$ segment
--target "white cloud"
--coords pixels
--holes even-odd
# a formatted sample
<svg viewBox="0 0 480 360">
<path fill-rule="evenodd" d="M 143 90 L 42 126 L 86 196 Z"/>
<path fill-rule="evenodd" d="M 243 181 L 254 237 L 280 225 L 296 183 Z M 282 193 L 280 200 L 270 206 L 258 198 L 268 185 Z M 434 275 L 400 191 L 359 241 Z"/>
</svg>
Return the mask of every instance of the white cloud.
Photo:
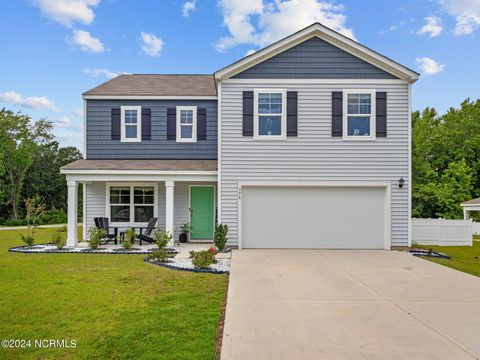
<svg viewBox="0 0 480 360">
<path fill-rule="evenodd" d="M 424 17 L 425 22 L 424 26 L 420 29 L 418 30 L 418 34 L 429 34 L 429 38 L 433 38 L 437 36 L 440 35 L 443 30 L 443 27 L 441 18 L 434 16 Z"/>
<path fill-rule="evenodd" d="M 73 108 L 72 114 L 76 117 L 83 117 L 83 109 L 79 108 L 75 108 L 74 110 Z"/>
<path fill-rule="evenodd" d="M 223 15 L 224 25 L 228 28 L 230 35 L 219 39 L 216 45 L 217 51 L 222 51 L 240 44 L 251 44 L 264 46 L 278 40 L 314 23 L 318 22 L 355 40 L 354 32 L 345 25 L 346 19 L 343 6 L 334 4 L 330 2 L 317 0 L 269 0 L 265 1 L 261 0 L 218 0 Z"/>
<path fill-rule="evenodd" d="M 445 65 L 443 65 L 432 59 L 428 57 L 423 57 L 421 58 L 417 58 L 416 61 L 422 73 L 426 75 L 431 75 L 439 73 L 444 71 L 445 67 Z"/>
<path fill-rule="evenodd" d="M 69 129 L 74 130 L 79 130 L 83 129 L 83 125 L 72 122 L 72 120 L 66 116 L 65 116 L 60 117 L 56 122 L 57 126 L 61 128 Z"/>
<path fill-rule="evenodd" d="M 90 33 L 86 31 L 80 30 L 74 30 L 73 33 L 72 42 L 80 47 L 82 51 L 93 53 L 100 53 L 105 51 L 104 44 L 97 38 L 92 37 Z"/>
<path fill-rule="evenodd" d="M 152 33 L 149 33 L 141 32 L 141 37 L 142 43 L 141 48 L 147 55 L 152 56 L 159 56 L 164 44 L 163 40 Z"/>
<path fill-rule="evenodd" d="M 245 57 L 253 54 L 257 51 L 255 50 L 251 49 L 249 50 L 245 53 Z"/>
<path fill-rule="evenodd" d="M 89 24 L 93 22 L 95 15 L 92 9 L 100 3 L 100 0 L 34 0 L 33 2 L 35 6 L 39 7 L 43 14 L 57 22 L 69 27 L 75 22 L 79 22 L 85 24 Z"/>
<path fill-rule="evenodd" d="M 88 68 L 86 68 L 82 71 L 86 74 L 87 74 L 91 75 L 95 77 L 103 76 L 107 78 L 107 79 L 111 79 L 116 77 L 122 74 L 130 74 L 126 72 L 112 71 L 105 68 L 96 68 L 92 69 Z"/>
<path fill-rule="evenodd" d="M 451 16 L 455 17 L 456 23 L 454 31 L 455 35 L 467 35 L 472 33 L 480 27 L 480 0 L 438 0 L 444 10 Z"/>
<path fill-rule="evenodd" d="M 191 12 L 192 12 L 195 10 L 196 4 L 196 0 L 192 0 L 190 1 L 186 1 L 183 5 L 183 11 L 182 13 L 183 17 L 189 17 Z"/>
<path fill-rule="evenodd" d="M 28 108 L 46 109 L 51 111 L 58 112 L 59 110 L 52 101 L 47 98 L 48 97 L 41 96 L 23 97 L 20 93 L 13 91 L 8 91 L 0 94 L 0 101 L 13 105 L 17 105 Z"/>
<path fill-rule="evenodd" d="M 381 34 L 385 34 L 389 32 L 392 32 L 398 30 L 402 28 L 406 25 L 406 23 L 405 21 L 401 21 L 397 24 L 392 25 L 385 30 L 380 30 L 379 33 Z"/>
</svg>

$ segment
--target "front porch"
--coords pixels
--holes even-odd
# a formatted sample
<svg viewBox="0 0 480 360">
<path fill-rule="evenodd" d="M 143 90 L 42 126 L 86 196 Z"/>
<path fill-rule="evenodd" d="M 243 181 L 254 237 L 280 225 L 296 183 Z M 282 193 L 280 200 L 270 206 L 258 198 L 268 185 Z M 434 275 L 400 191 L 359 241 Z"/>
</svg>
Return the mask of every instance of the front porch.
<svg viewBox="0 0 480 360">
<path fill-rule="evenodd" d="M 88 229 L 95 226 L 94 218 L 108 218 L 110 228 L 116 228 L 119 233 L 131 227 L 139 229 L 146 226 L 151 218 L 157 218 L 156 228 L 170 232 L 173 236 L 171 245 L 178 240 L 183 224 L 189 223 L 193 226 L 189 242 L 212 242 L 216 220 L 217 206 L 217 173 L 215 160 L 79 160 L 62 168 L 62 173 L 66 174 L 68 189 L 68 224 L 67 247 L 77 247 L 79 241 L 76 230 L 78 222 L 78 186 L 83 185 L 83 211 L 84 215 L 83 228 L 84 240 L 87 240 Z"/>
</svg>

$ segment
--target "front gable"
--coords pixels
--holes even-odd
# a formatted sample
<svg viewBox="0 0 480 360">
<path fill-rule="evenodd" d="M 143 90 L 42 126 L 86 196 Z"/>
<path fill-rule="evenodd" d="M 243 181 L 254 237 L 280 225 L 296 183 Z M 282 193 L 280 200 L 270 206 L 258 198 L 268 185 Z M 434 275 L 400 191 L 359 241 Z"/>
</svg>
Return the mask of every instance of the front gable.
<svg viewBox="0 0 480 360">
<path fill-rule="evenodd" d="M 397 79 L 399 78 L 329 43 L 317 37 L 313 37 L 237 74 L 231 78 L 247 79 L 251 78 L 262 79 L 289 79 L 293 78 L 298 79 Z"/>
<path fill-rule="evenodd" d="M 398 63 L 339 33 L 318 23 L 314 24 L 252 54 L 216 72 L 214 77 L 218 81 L 226 80 L 231 78 L 290 79 L 399 79 L 412 83 L 418 80 L 419 74 L 405 66 Z"/>
</svg>

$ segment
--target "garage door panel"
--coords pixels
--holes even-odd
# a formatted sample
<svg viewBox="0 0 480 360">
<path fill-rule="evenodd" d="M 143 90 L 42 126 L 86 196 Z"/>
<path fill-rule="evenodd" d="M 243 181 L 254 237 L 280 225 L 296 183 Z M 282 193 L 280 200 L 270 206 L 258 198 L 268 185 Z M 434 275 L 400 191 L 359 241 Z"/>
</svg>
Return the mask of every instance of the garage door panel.
<svg viewBox="0 0 480 360">
<path fill-rule="evenodd" d="M 358 188 L 262 187 L 247 187 L 242 190 L 242 246 L 246 248 L 363 248 L 367 249 L 384 248 L 385 230 L 385 190 L 381 188 Z"/>
</svg>

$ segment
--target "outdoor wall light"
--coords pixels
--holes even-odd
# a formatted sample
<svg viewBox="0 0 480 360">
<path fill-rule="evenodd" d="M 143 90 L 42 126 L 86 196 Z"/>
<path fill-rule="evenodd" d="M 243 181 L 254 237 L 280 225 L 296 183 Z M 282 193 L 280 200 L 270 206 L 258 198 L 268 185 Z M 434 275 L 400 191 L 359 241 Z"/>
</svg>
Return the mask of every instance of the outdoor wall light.
<svg viewBox="0 0 480 360">
<path fill-rule="evenodd" d="M 403 177 L 401 177 L 399 181 L 399 188 L 403 188 L 404 184 L 405 181 Z"/>
</svg>

